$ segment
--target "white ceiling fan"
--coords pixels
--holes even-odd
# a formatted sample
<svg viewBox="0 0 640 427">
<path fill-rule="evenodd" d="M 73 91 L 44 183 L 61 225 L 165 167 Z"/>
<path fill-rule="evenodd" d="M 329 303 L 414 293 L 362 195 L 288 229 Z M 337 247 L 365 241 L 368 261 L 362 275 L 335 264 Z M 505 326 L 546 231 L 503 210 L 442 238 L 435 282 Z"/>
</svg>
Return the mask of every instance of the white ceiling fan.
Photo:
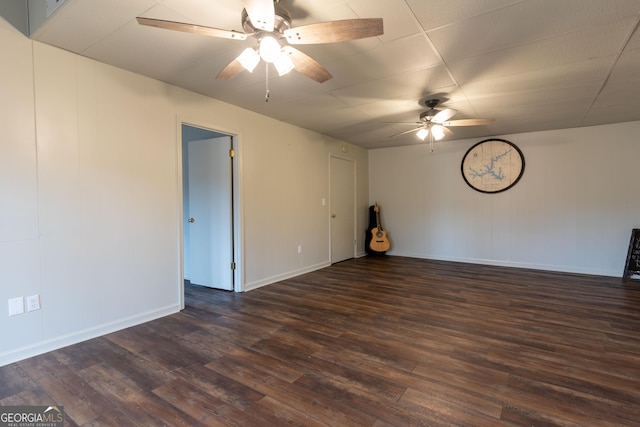
<svg viewBox="0 0 640 427">
<path fill-rule="evenodd" d="M 257 41 L 257 45 L 246 49 L 217 75 L 216 79 L 231 79 L 244 70 L 253 71 L 261 59 L 274 65 L 279 75 L 284 75 L 293 69 L 314 80 L 321 83 L 333 78 L 328 70 L 312 58 L 290 45 L 332 43 L 383 35 L 383 22 L 381 18 L 353 19 L 324 22 L 291 28 L 291 17 L 289 12 L 279 4 L 279 0 L 244 0 L 241 18 L 245 33 L 185 23 L 140 17 L 136 18 L 139 24 L 166 29 L 235 40 L 245 40 L 249 37 L 254 37 Z"/>
<path fill-rule="evenodd" d="M 391 138 L 415 132 L 417 137 L 424 141 L 429 135 L 432 144 L 433 140 L 440 141 L 446 136 L 454 134 L 448 127 L 485 125 L 495 122 L 495 119 L 470 119 L 448 120 L 457 113 L 457 110 L 446 108 L 438 111 L 434 108 L 440 103 L 440 99 L 428 99 L 423 103 L 430 109 L 420 114 L 420 121 L 414 122 L 385 122 L 388 124 L 394 124 L 418 126 L 412 129 L 392 135 Z"/>
</svg>

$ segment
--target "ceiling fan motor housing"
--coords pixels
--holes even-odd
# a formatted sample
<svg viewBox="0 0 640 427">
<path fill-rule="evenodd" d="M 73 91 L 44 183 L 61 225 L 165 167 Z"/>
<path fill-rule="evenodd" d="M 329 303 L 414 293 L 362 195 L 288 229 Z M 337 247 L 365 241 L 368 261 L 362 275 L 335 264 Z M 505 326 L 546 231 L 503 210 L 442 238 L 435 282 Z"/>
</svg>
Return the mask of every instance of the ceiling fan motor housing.
<svg viewBox="0 0 640 427">
<path fill-rule="evenodd" d="M 425 111 L 420 114 L 420 120 L 424 122 L 430 122 L 435 116 L 439 111 L 432 108 L 429 110 Z"/>
<path fill-rule="evenodd" d="M 428 99 L 424 101 L 424 105 L 430 109 L 425 111 L 420 114 L 420 120 L 426 122 L 430 122 L 440 110 L 435 110 L 435 107 L 439 104 L 440 100 L 438 99 Z"/>
</svg>

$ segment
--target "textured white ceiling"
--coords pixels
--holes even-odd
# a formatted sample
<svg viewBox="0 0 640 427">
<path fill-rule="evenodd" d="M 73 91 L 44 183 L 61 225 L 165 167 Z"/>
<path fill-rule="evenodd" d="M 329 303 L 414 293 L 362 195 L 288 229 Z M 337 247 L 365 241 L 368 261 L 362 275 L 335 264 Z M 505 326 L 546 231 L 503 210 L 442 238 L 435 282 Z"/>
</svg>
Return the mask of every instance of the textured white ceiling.
<svg viewBox="0 0 640 427">
<path fill-rule="evenodd" d="M 242 32 L 240 17 L 243 0 L 69 0 L 32 36 L 36 40 L 203 94 L 290 123 L 369 148 L 406 145 L 420 143 L 413 133 L 396 138 L 388 137 L 409 128 L 384 122 L 416 122 L 425 107 L 420 103 L 431 96 L 445 100 L 443 105 L 459 111 L 452 119 L 477 118 L 496 118 L 491 125 L 451 128 L 456 139 L 640 120 L 640 0 L 281 0 L 291 13 L 294 27 L 318 22 L 355 18 L 384 18 L 384 35 L 372 38 L 333 44 L 296 46 L 325 66 L 335 77 L 321 84 L 294 72 L 282 77 L 269 73 L 270 101 L 265 103 L 266 73 L 261 65 L 251 74 L 245 71 L 232 80 L 214 80 L 220 70 L 256 40 L 234 41 L 141 26 L 134 20 L 138 16 L 192 23 Z"/>
</svg>

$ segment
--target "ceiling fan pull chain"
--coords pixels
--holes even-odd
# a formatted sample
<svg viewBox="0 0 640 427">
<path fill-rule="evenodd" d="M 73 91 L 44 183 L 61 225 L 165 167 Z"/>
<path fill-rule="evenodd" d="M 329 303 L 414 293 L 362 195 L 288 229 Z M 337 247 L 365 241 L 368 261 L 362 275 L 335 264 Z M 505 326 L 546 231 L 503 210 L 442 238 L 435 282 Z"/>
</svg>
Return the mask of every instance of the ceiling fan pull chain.
<svg viewBox="0 0 640 427">
<path fill-rule="evenodd" d="M 269 65 L 266 61 L 265 63 L 266 69 L 266 87 L 265 102 L 268 102 L 269 100 L 270 93 L 269 86 Z"/>
</svg>

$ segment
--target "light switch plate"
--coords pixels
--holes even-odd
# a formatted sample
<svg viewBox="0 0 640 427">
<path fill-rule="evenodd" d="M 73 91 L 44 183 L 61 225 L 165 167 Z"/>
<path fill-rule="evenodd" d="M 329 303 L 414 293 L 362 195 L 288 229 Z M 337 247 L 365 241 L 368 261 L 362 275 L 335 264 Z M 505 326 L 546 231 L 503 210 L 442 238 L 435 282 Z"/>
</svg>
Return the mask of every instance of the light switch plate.
<svg viewBox="0 0 640 427">
<path fill-rule="evenodd" d="M 25 313 L 24 312 L 24 299 L 23 297 L 19 297 L 17 298 L 13 298 L 8 300 L 8 306 L 9 316 L 12 316 Z"/>
</svg>

